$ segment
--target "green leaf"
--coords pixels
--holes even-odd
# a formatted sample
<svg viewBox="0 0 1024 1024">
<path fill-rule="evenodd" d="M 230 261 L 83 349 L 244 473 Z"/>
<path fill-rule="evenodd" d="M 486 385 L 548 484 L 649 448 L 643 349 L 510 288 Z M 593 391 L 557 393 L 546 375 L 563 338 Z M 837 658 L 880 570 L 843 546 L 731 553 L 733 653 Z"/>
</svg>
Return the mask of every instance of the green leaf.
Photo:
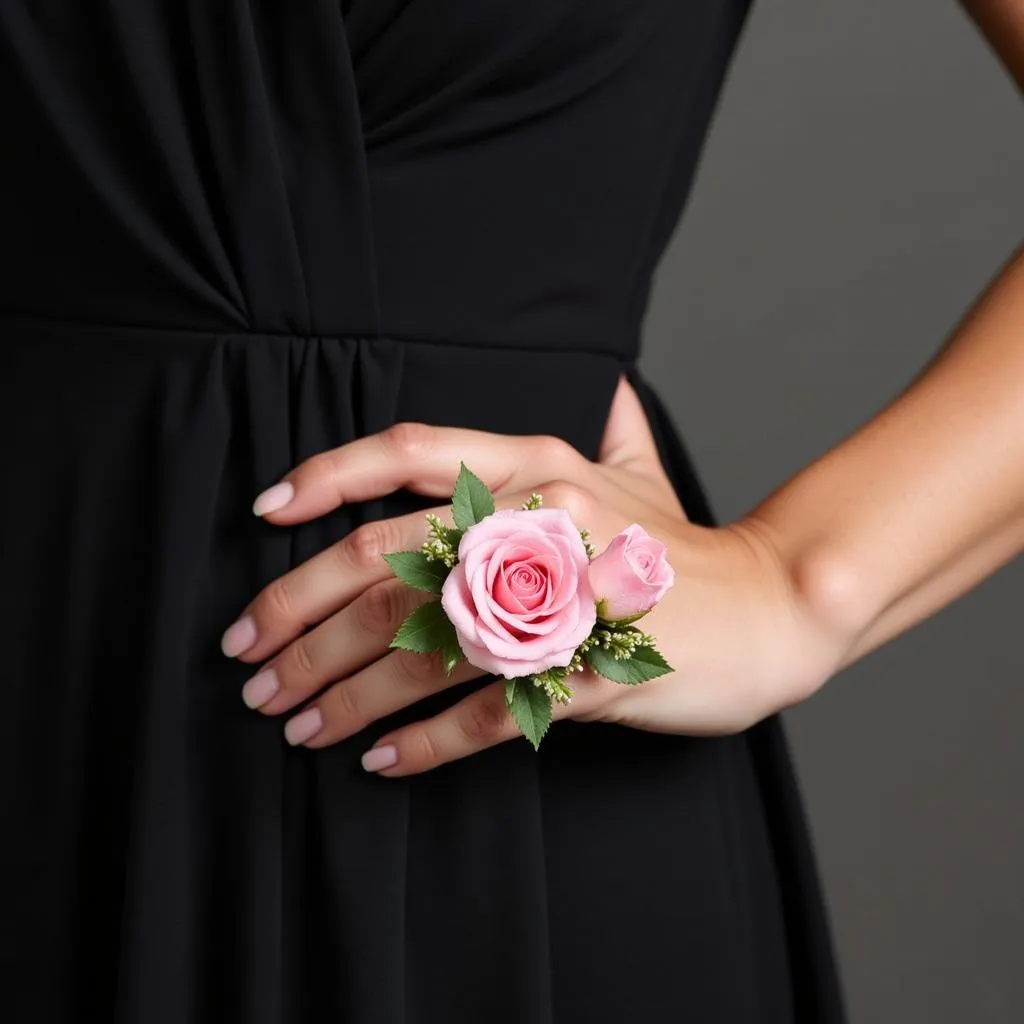
<svg viewBox="0 0 1024 1024">
<path fill-rule="evenodd" d="M 445 527 L 445 538 L 452 547 L 457 552 L 460 542 L 465 531 L 462 529 L 457 528 Z"/>
<path fill-rule="evenodd" d="M 452 499 L 453 518 L 457 527 L 463 530 L 467 529 L 495 511 L 494 499 L 486 485 L 461 462 L 460 472 L 457 479 Z"/>
<path fill-rule="evenodd" d="M 390 646 L 421 653 L 428 653 L 438 651 L 445 652 L 450 651 L 452 643 L 457 646 L 454 626 L 447 617 L 439 601 L 432 601 L 421 605 L 408 616 L 399 628 Z"/>
<path fill-rule="evenodd" d="M 543 689 L 535 685 L 528 679 L 512 680 L 514 688 L 511 694 L 510 710 L 517 725 L 536 750 L 551 723 L 552 717 L 551 699 Z M 509 699 L 509 687 L 506 683 L 506 703 Z"/>
<path fill-rule="evenodd" d="M 450 631 L 445 639 L 444 645 L 441 649 L 444 670 L 446 675 L 450 675 L 458 663 L 465 658 L 458 642 L 456 631 L 450 621 L 446 619 L 450 627 Z"/>
<path fill-rule="evenodd" d="M 383 556 L 397 578 L 408 585 L 420 590 L 436 594 L 441 594 L 443 582 L 451 570 L 441 562 L 428 558 L 422 551 L 404 551 L 388 553 Z"/>
<path fill-rule="evenodd" d="M 637 647 L 634 652 L 628 659 L 616 660 L 611 653 L 598 646 L 594 646 L 587 651 L 584 657 L 588 665 L 597 673 L 614 682 L 630 685 L 635 685 L 673 671 L 663 657 L 655 648 L 646 646 Z"/>
</svg>

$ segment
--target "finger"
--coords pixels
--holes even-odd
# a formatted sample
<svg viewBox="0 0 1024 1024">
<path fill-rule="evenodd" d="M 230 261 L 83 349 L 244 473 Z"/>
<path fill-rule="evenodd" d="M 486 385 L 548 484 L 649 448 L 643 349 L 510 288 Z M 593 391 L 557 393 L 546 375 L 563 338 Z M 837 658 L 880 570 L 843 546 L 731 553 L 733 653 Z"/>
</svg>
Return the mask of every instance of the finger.
<svg viewBox="0 0 1024 1024">
<path fill-rule="evenodd" d="M 427 536 L 424 511 L 367 523 L 267 585 L 243 611 L 236 622 L 226 630 L 221 642 L 224 653 L 247 663 L 261 663 L 308 629 L 349 604 L 368 588 L 393 576 L 385 557 L 385 553 L 419 550 Z M 591 516 L 595 503 L 583 487 L 555 480 L 541 487 L 547 506 L 566 508 L 574 522 L 594 526 Z M 520 508 L 532 492 L 523 491 L 498 497 L 497 508 Z M 450 505 L 430 510 L 448 525 L 452 523 Z"/>
<path fill-rule="evenodd" d="M 363 757 L 363 767 L 390 778 L 424 772 L 447 762 L 459 759 L 511 739 L 526 742 L 506 705 L 503 680 L 475 691 L 453 706 L 433 717 L 404 727 L 380 739 Z M 595 681 L 588 672 L 572 677 L 574 694 L 570 705 L 555 703 L 553 707 L 553 722 L 581 713 L 594 711 L 600 701 L 609 699 L 607 690 L 601 685 L 589 686 Z"/>
<path fill-rule="evenodd" d="M 279 714 L 306 700 L 334 681 L 351 675 L 385 653 L 402 622 L 419 605 L 434 598 L 429 594 L 411 588 L 396 580 L 387 580 L 368 589 L 349 605 L 291 643 L 275 658 L 260 669 L 243 687 L 242 698 L 248 706 L 265 714 Z"/>
<path fill-rule="evenodd" d="M 660 467 L 660 458 L 655 440 L 645 411 L 636 392 L 626 377 L 621 375 L 615 392 L 599 451 L 599 463 L 615 466 L 625 466 L 638 461 Z"/>
<path fill-rule="evenodd" d="M 482 676 L 485 672 L 465 661 L 460 661 L 449 676 L 444 672 L 440 654 L 426 654 L 397 650 L 331 686 L 309 706 L 285 724 L 285 738 L 293 745 L 302 744 L 311 748 L 323 748 L 353 735 L 373 722 L 440 691 Z"/>
<path fill-rule="evenodd" d="M 545 479 L 572 476 L 572 470 L 587 461 L 568 443 L 555 437 L 499 435 L 482 431 L 402 422 L 384 431 L 310 457 L 257 499 L 253 510 L 275 524 L 286 525 L 313 519 L 345 503 L 372 500 L 402 488 L 426 495 L 439 497 L 451 495 L 462 461 L 495 493 L 528 488 Z"/>
<path fill-rule="evenodd" d="M 393 578 L 383 555 L 385 550 L 417 549 L 425 534 L 423 519 L 418 513 L 364 526 L 336 546 L 342 550 L 359 531 L 381 526 L 383 533 L 371 533 L 373 561 L 353 565 L 343 559 L 325 560 L 325 551 L 269 586 L 257 598 L 246 618 L 258 632 L 257 642 L 241 656 L 247 662 L 259 659 L 265 663 L 244 685 L 242 697 L 248 706 L 267 714 L 279 714 L 308 699 L 330 683 L 344 679 L 385 654 L 401 623 L 417 606 L 437 596 L 413 588 Z M 581 489 L 561 483 L 551 484 L 550 493 L 558 499 L 556 507 L 566 507 L 574 521 L 585 521 L 578 513 L 593 506 Z M 319 614 L 325 605 L 341 605 L 340 609 L 323 615 L 320 624 L 303 633 L 310 613 Z M 523 493 L 502 498 L 501 507 L 521 507 L 530 495 Z M 357 541 L 356 550 L 366 559 L 365 541 Z M 287 580 L 282 596 L 275 596 L 275 588 Z M 269 661 L 264 661 L 274 651 L 281 651 Z M 394 532 L 394 547 L 387 539 Z"/>
<path fill-rule="evenodd" d="M 288 741 L 317 747 L 329 745 L 363 728 L 370 722 L 450 686 L 485 674 L 463 660 L 449 677 L 442 670 L 439 656 L 397 651 L 388 654 L 384 651 L 404 617 L 417 604 L 395 608 L 389 603 L 402 595 L 394 591 L 395 580 L 378 584 L 350 606 L 352 618 L 365 635 L 378 637 L 380 658 L 362 648 L 357 652 L 339 647 L 338 640 L 352 624 L 346 611 L 339 612 L 329 623 L 296 641 L 275 663 L 284 683 L 283 696 L 260 708 L 270 714 L 289 709 L 312 694 L 323 690 L 313 703 L 285 727 Z M 587 499 L 577 488 L 558 482 L 545 489 L 556 499 L 556 507 L 586 508 Z M 529 496 L 521 493 L 502 502 L 510 507 L 521 507 Z M 363 666 L 354 672 L 351 668 L 353 659 L 361 660 Z M 433 598 L 417 593 L 417 603 Z M 327 689 L 322 688 L 332 680 L 339 680 Z"/>
<path fill-rule="evenodd" d="M 650 504 L 686 518 L 686 513 L 665 470 L 646 413 L 634 388 L 623 374 L 619 380 L 599 452 L 599 465 L 611 469 L 621 485 L 623 470 L 632 477 L 632 485 L 626 485 L 627 489 Z"/>
<path fill-rule="evenodd" d="M 425 521 L 426 511 L 366 523 L 269 584 L 248 604 L 235 623 L 225 633 L 221 643 L 224 653 L 249 663 L 261 662 L 309 627 L 322 621 L 354 600 L 370 586 L 392 577 L 392 572 L 384 557 L 385 553 L 419 549 L 427 536 Z M 450 507 L 439 507 L 431 511 L 451 525 Z"/>
</svg>

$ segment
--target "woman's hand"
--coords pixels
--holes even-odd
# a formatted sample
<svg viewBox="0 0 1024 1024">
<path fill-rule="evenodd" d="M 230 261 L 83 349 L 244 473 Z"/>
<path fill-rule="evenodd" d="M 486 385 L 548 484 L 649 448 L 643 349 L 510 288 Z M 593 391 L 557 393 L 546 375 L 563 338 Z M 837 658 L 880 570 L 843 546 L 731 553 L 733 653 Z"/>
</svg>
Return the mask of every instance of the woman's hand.
<svg viewBox="0 0 1024 1024">
<path fill-rule="evenodd" d="M 806 697 L 825 681 L 843 659 L 845 645 L 814 620 L 767 536 L 751 520 L 713 529 L 689 524 L 662 466 L 639 399 L 623 377 L 615 395 L 598 462 L 589 461 L 563 441 L 548 437 L 516 437 L 406 423 L 308 459 L 257 499 L 253 510 L 275 524 L 290 525 L 320 516 L 343 503 L 366 501 L 402 487 L 426 496 L 449 497 L 462 460 L 492 489 L 498 507 L 519 508 L 534 490 L 542 493 L 547 507 L 564 507 L 600 550 L 625 526 L 634 521 L 666 544 L 677 583 L 643 621 L 675 672 L 636 686 L 618 685 L 588 671 L 574 676 L 572 703 L 554 705 L 554 718 L 612 722 L 657 732 L 705 734 L 739 731 L 775 711 Z M 438 657 L 388 649 L 398 625 L 427 596 L 393 579 L 383 553 L 418 548 L 424 539 L 424 513 L 368 523 L 266 587 L 224 635 L 223 652 L 263 666 L 243 687 L 243 700 L 264 714 L 280 715 L 317 696 L 284 726 L 287 741 L 317 749 L 351 736 L 370 723 L 438 691 L 485 674 L 463 661 L 446 677 Z M 505 705 L 503 682 L 498 681 L 474 691 L 435 717 L 402 727 L 381 738 L 363 759 L 364 767 L 390 776 L 412 774 L 521 735 Z M 433 510 L 449 522 L 447 507 Z"/>
</svg>

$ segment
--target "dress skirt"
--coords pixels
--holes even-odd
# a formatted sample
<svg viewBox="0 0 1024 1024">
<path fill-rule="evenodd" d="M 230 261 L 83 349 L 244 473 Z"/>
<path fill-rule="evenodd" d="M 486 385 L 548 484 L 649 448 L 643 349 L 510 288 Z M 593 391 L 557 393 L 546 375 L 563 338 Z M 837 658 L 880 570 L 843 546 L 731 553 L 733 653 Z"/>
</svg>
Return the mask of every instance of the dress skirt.
<svg viewBox="0 0 1024 1024">
<path fill-rule="evenodd" d="M 294 527 L 276 527 L 251 515 L 253 496 L 306 457 L 404 420 L 563 436 L 590 458 L 596 454 L 617 378 L 627 372 L 640 391 L 666 465 L 692 520 L 710 524 L 711 514 L 682 444 L 656 395 L 628 361 L 611 352 L 541 351 L 390 338 L 160 330 L 4 314 L 0 319 L 0 450 L 2 567 L 0 687 L 4 696 L 0 797 L 6 836 L 0 857 L 6 886 L 3 949 L 4 1019 L 15 1024 L 213 1024 L 616 1024 L 644 1020 L 734 1024 L 832 1024 L 841 1014 L 822 902 L 780 724 L 773 718 L 740 735 L 715 739 L 660 735 L 609 724 L 556 722 L 538 752 L 520 739 L 406 779 L 363 772 L 358 758 L 385 730 L 436 712 L 488 680 L 453 687 L 322 751 L 287 746 L 280 719 L 253 714 L 239 697 L 251 669 L 220 654 L 219 635 L 259 589 L 365 522 L 437 504 L 401 491 Z"/>
</svg>

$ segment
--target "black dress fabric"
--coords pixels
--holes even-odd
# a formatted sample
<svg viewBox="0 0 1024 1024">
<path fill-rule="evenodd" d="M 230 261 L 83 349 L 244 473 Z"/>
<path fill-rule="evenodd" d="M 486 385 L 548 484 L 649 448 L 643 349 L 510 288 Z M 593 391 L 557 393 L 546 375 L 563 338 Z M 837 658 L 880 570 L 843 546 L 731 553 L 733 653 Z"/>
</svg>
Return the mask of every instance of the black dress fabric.
<svg viewBox="0 0 1024 1024">
<path fill-rule="evenodd" d="M 638 386 L 669 471 L 694 521 L 713 521 L 690 463 L 658 397 L 636 372 L 639 330 L 654 267 L 686 199 L 703 137 L 749 4 L 732 0 L 0 0 L 0 471 L 2 760 L 3 1020 L 12 1024 L 321 1024 L 600 1024 L 648 1020 L 730 1024 L 832 1024 L 843 1019 L 825 917 L 783 736 L 775 718 L 741 735 L 711 740 L 657 735 L 610 725 L 557 722 L 539 750 L 514 741 L 418 776 L 390 780 L 363 772 L 358 757 L 389 728 L 436 712 L 485 680 L 442 693 L 322 752 L 287 747 L 280 720 L 246 710 L 239 692 L 251 669 L 220 654 L 219 635 L 261 587 L 365 522 L 432 504 L 402 492 L 287 529 L 252 516 L 252 497 L 304 458 L 404 419 L 562 437 L 595 458 L 617 377 L 625 371 Z M 686 339 L 699 373 L 700 339 Z"/>
</svg>

